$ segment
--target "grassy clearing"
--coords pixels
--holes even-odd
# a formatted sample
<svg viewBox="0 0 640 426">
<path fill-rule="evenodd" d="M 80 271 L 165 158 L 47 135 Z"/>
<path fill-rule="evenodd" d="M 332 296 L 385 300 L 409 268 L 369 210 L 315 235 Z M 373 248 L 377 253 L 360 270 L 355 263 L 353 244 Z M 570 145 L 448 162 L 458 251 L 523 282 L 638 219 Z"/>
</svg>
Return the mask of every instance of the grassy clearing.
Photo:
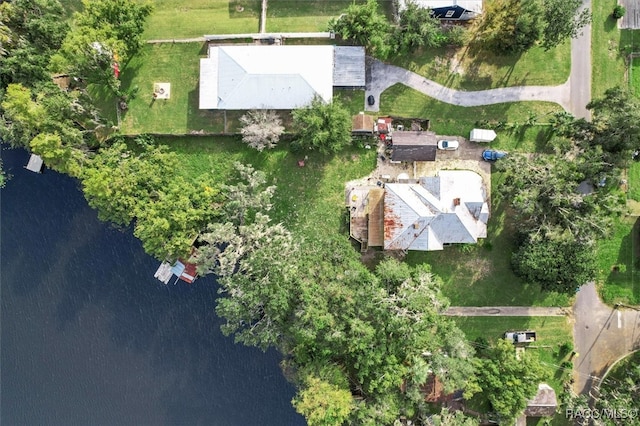
<svg viewBox="0 0 640 426">
<path fill-rule="evenodd" d="M 411 264 L 430 264 L 434 273 L 443 279 L 443 291 L 454 306 L 568 306 L 571 301 L 567 295 L 545 292 L 538 285 L 525 282 L 513 273 L 510 263 L 511 255 L 516 248 L 513 238 L 516 224 L 511 220 L 505 202 L 496 195 L 496 191 L 492 191 L 494 195 L 492 202 L 492 210 L 487 233 L 489 237 L 481 241 L 476 245 L 457 245 L 449 247 L 442 251 L 426 252 L 409 252 L 407 262 Z M 500 174 L 492 173 L 492 188 L 496 188 L 499 183 Z"/>
<path fill-rule="evenodd" d="M 602 0 L 591 3 L 593 16 L 592 27 L 592 97 L 598 97 L 603 95 L 606 89 L 624 84 L 625 62 L 620 50 L 623 34 L 627 33 L 627 30 L 620 31 L 617 27 L 617 23 L 611 16 L 614 7 L 618 2 L 615 0 Z"/>
<path fill-rule="evenodd" d="M 288 149 L 288 143 L 282 143 L 277 149 L 260 152 L 248 148 L 236 137 L 192 137 L 170 137 L 160 138 L 159 142 L 166 144 L 178 154 L 184 166 L 181 170 L 187 178 L 192 179 L 203 173 L 213 174 L 220 182 L 225 182 L 232 169 L 233 162 L 238 161 L 250 164 L 268 174 L 270 184 L 274 184 L 278 187 L 274 197 L 274 207 L 271 214 L 274 221 L 281 222 L 307 243 L 321 241 L 327 238 L 341 238 L 345 244 L 350 244 L 343 219 L 344 207 L 344 186 L 346 181 L 362 177 L 371 172 L 375 166 L 375 151 L 353 148 L 335 156 L 325 156 L 312 152 L 301 154 L 292 154 Z M 297 162 L 307 156 L 304 167 L 299 167 Z"/>
<path fill-rule="evenodd" d="M 306 32 L 327 31 L 328 23 L 331 18 L 336 18 L 346 10 L 348 6 L 355 2 L 359 4 L 367 2 L 364 0 L 269 0 L 267 11 L 267 15 L 266 26 L 267 32 Z M 392 5 L 391 0 L 379 0 L 378 2 L 380 11 L 390 17 Z"/>
<path fill-rule="evenodd" d="M 198 83 L 199 75 L 199 58 L 206 56 L 205 45 L 201 43 L 146 45 L 142 52 L 131 60 L 122 73 L 122 89 L 136 94 L 129 102 L 128 110 L 122 114 L 121 128 L 124 134 L 152 133 L 179 134 L 186 134 L 192 131 L 224 132 L 224 113 L 219 111 L 202 111 L 198 109 L 199 97 Z M 154 100 L 152 96 L 154 82 L 171 82 L 171 99 Z M 227 129 L 236 129 L 239 113 L 227 112 Z M 101 103 L 109 103 L 108 95 L 95 94 Z"/>
<path fill-rule="evenodd" d="M 636 97 L 640 97 L 640 57 L 632 58 L 631 66 L 628 72 L 629 85 L 632 92 Z"/>
<path fill-rule="evenodd" d="M 539 122 L 547 122 L 549 114 L 561 110 L 560 106 L 552 103 L 536 102 L 507 103 L 477 107 L 463 107 L 452 105 L 437 101 L 401 84 L 396 84 L 382 93 L 380 101 L 381 114 L 389 114 L 407 117 L 419 117 L 431 119 L 431 129 L 440 134 L 468 136 L 470 131 L 476 126 L 479 121 L 485 120 L 493 122 L 514 123 L 525 124 L 530 117 L 536 117 Z M 533 151 L 540 150 L 544 147 L 549 129 L 545 126 L 522 126 L 513 131 L 498 131 L 498 137 L 492 146 L 502 149 L 525 151 Z"/>
<path fill-rule="evenodd" d="M 510 56 L 499 56 L 487 51 L 480 51 L 475 47 L 449 48 L 444 48 L 420 51 L 412 55 L 395 58 L 391 61 L 397 65 L 412 71 L 445 86 L 457 89 L 473 91 L 493 88 L 526 85 L 558 85 L 563 83 L 568 79 L 570 71 L 570 42 L 567 42 L 548 52 L 541 48 L 535 47 L 522 55 Z"/>
<path fill-rule="evenodd" d="M 153 0 L 154 10 L 148 20 L 144 35 L 144 39 L 167 39 L 200 37 L 207 34 L 251 33 L 259 31 L 259 21 L 261 4 L 261 0 L 191 0 L 187 2 L 179 0 Z"/>
<path fill-rule="evenodd" d="M 614 303 L 618 302 L 632 304 L 640 304 L 640 271 L 637 267 L 637 263 L 640 232 L 640 222 L 637 216 L 628 216 L 618 222 L 614 228 L 612 237 L 599 242 L 598 249 L 598 261 L 600 281 L 604 283 L 600 291 L 604 301 L 608 303 Z"/>
<path fill-rule="evenodd" d="M 627 194 L 628 198 L 637 202 L 640 202 L 640 162 L 632 161 L 628 169 L 628 175 L 627 177 L 629 185 Z"/>
<path fill-rule="evenodd" d="M 468 340 L 472 342 L 479 337 L 485 337 L 490 343 L 502 337 L 504 332 L 508 330 L 522 330 L 531 329 L 537 332 L 538 341 L 527 350 L 538 355 L 539 359 L 547 369 L 548 373 L 547 383 L 554 388 L 558 398 L 563 390 L 563 382 L 571 374 L 560 367 L 563 361 L 568 361 L 569 354 L 560 354 L 560 346 L 566 343 L 573 345 L 572 328 L 567 318 L 563 317 L 455 317 L 454 320 L 467 336 Z M 564 417 L 563 413 L 555 416 L 553 424 L 571 424 L 563 421 Z"/>
</svg>

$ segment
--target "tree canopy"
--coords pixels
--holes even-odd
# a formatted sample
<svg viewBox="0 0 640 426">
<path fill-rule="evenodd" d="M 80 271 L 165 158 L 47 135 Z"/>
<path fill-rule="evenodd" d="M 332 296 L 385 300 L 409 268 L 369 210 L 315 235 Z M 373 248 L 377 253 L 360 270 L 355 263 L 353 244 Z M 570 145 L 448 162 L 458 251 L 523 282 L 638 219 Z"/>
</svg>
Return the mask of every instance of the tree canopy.
<svg viewBox="0 0 640 426">
<path fill-rule="evenodd" d="M 404 9 L 400 11 L 397 25 L 394 26 L 392 32 L 392 43 L 396 52 L 406 53 L 410 53 L 422 47 L 435 48 L 442 46 L 447 40 L 446 34 L 443 30 L 440 21 L 433 16 L 431 9 L 420 6 L 413 1 L 408 1 Z"/>
<path fill-rule="evenodd" d="M 389 36 L 390 26 L 386 18 L 378 9 L 378 4 L 376 0 L 368 0 L 363 4 L 352 3 L 338 19 L 334 19 L 329 22 L 329 29 L 340 35 L 343 39 L 353 41 L 360 45 L 365 46 L 370 54 L 379 58 L 384 59 L 389 55 L 390 51 Z"/>
<path fill-rule="evenodd" d="M 171 259 L 189 254 L 191 246 L 200 231 L 209 223 L 214 222 L 220 213 L 216 207 L 221 201 L 219 186 L 203 175 L 197 182 L 186 182 L 176 171 L 178 167 L 178 160 L 175 154 L 167 151 L 166 147 L 156 147 L 139 137 L 141 149 L 138 153 L 131 149 L 123 142 L 115 142 L 110 146 L 102 149 L 83 170 L 81 176 L 84 194 L 90 206 L 98 210 L 99 218 L 123 226 L 129 226 L 135 219 L 134 234 L 142 241 L 146 252 L 160 260 Z"/>
<path fill-rule="evenodd" d="M 15 0 L 10 2 L 0 2 L 0 86 L 5 87 L 12 83 L 20 83 L 27 87 L 32 88 L 40 82 L 50 80 L 50 74 L 48 68 L 50 58 L 60 47 L 70 28 L 63 17 L 64 11 L 59 1 L 55 0 Z"/>
<path fill-rule="evenodd" d="M 582 2 L 578 0 L 563 1 L 559 0 L 496 0 L 486 4 L 482 17 L 478 21 L 478 43 L 492 51 L 498 54 L 516 54 L 521 53 L 539 43 L 546 51 L 555 47 L 569 39 L 577 37 L 581 29 L 591 21 L 590 11 L 582 9 Z"/>
<path fill-rule="evenodd" d="M 282 121 L 275 111 L 271 110 L 256 110 L 248 112 L 240 117 L 240 121 L 242 125 L 240 132 L 242 136 L 242 140 L 250 147 L 260 151 L 274 148 L 277 144 L 284 130 L 282 125 Z"/>
<path fill-rule="evenodd" d="M 546 379 L 544 372 L 538 360 L 528 350 L 517 357 L 512 343 L 506 340 L 500 339 L 494 346 L 484 349 L 481 353 L 482 357 L 477 360 L 477 381 L 482 390 L 482 395 L 488 399 L 494 409 L 501 419 L 500 424 L 513 423 L 526 407 L 528 400 L 534 397 L 537 392 L 538 384 Z"/>
<path fill-rule="evenodd" d="M 531 281 L 539 283 L 547 290 L 571 292 L 596 276 L 596 260 L 592 250 L 596 240 L 607 235 L 617 214 L 621 211 L 623 204 L 618 194 L 605 188 L 587 185 L 589 163 L 595 160 L 591 157 L 577 156 L 573 153 L 564 155 L 511 155 L 497 164 L 497 168 L 504 173 L 500 187 L 500 193 L 509 200 L 517 221 L 519 246 L 512 259 L 515 272 Z M 577 189 L 582 185 L 592 189 L 582 192 Z"/>
<path fill-rule="evenodd" d="M 321 98 L 315 97 L 310 104 L 306 107 L 293 110 L 293 117 L 294 125 L 299 133 L 295 143 L 301 148 L 315 150 L 325 154 L 334 153 L 339 151 L 351 144 L 351 117 L 348 110 L 344 107 L 340 101 L 336 99 L 329 103 L 325 103 Z"/>
</svg>

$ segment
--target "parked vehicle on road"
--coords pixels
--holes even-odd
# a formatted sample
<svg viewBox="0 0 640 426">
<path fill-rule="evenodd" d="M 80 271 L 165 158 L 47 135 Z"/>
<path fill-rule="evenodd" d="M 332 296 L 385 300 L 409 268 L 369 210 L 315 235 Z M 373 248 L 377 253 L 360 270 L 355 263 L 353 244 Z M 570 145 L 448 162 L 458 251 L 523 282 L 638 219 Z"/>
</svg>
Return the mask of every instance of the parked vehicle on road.
<svg viewBox="0 0 640 426">
<path fill-rule="evenodd" d="M 459 147 L 459 142 L 456 140 L 441 140 L 437 142 L 437 148 L 441 150 L 457 150 Z"/>
<path fill-rule="evenodd" d="M 482 157 L 485 161 L 494 162 L 506 156 L 507 154 L 506 152 L 494 150 L 492 149 L 487 149 L 482 152 Z"/>
</svg>

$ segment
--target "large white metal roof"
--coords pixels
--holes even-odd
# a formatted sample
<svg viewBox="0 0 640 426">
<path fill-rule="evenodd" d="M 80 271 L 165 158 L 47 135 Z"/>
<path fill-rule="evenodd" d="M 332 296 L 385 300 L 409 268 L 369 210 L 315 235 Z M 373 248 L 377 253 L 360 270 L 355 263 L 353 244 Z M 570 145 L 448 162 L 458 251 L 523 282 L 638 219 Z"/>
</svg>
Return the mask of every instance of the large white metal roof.
<svg viewBox="0 0 640 426">
<path fill-rule="evenodd" d="M 225 109 L 234 110 L 257 109 L 291 109 L 307 105 L 316 95 L 327 102 L 331 102 L 333 91 L 333 78 L 334 50 L 333 46 L 212 46 L 209 50 L 209 57 L 201 59 L 200 74 L 200 109 Z"/>
<path fill-rule="evenodd" d="M 444 243 L 476 243 L 477 239 L 486 237 L 486 229 L 489 213 L 485 189 L 480 175 L 471 171 L 440 171 L 438 176 L 422 178 L 420 183 L 404 184 L 386 184 L 384 204 L 384 249 L 421 250 L 442 250 Z"/>
</svg>

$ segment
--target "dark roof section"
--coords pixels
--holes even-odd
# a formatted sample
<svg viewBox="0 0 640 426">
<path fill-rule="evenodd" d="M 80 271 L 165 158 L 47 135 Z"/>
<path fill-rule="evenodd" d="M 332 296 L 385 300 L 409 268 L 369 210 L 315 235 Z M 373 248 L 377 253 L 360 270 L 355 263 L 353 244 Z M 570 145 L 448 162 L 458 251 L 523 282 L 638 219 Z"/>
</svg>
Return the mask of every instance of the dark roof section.
<svg viewBox="0 0 640 426">
<path fill-rule="evenodd" d="M 437 141 L 436 134 L 432 132 L 410 131 L 399 131 L 393 133 L 393 145 L 391 159 L 393 161 L 435 161 L 437 149 Z"/>
<path fill-rule="evenodd" d="M 358 46 L 334 46 L 334 65 L 333 78 L 334 76 L 333 86 L 338 87 L 365 88 L 365 51 L 364 47 Z"/>
<path fill-rule="evenodd" d="M 545 383 L 541 383 L 538 387 L 538 391 L 535 397 L 531 400 L 529 402 L 524 412 L 525 415 L 529 417 L 534 417 L 553 416 L 555 413 L 558 406 L 555 391 L 550 386 Z"/>
</svg>

